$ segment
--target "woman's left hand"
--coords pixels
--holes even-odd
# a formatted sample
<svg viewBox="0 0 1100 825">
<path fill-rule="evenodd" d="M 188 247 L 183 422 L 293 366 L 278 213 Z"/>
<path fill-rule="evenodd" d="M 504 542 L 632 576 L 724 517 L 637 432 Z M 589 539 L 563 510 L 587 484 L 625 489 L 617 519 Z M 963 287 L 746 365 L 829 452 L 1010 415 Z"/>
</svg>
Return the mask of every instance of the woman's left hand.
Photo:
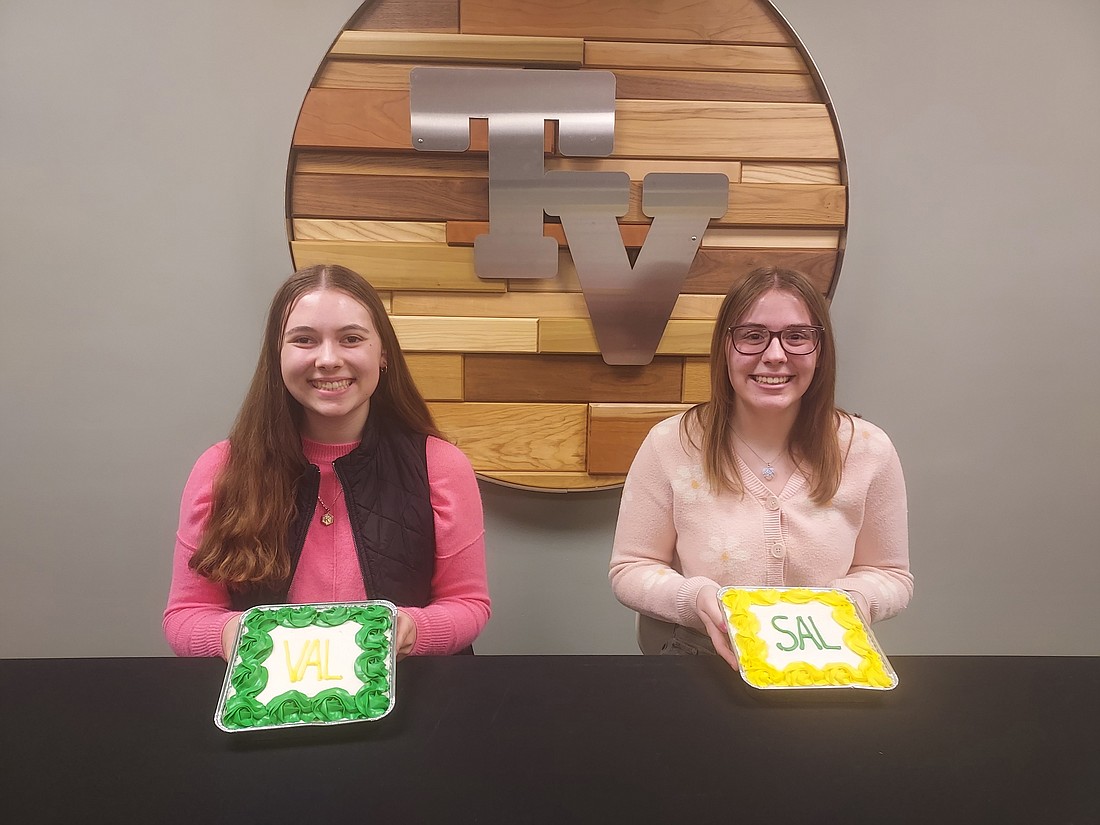
<svg viewBox="0 0 1100 825">
<path fill-rule="evenodd" d="M 414 648 L 417 636 L 417 629 L 414 621 L 403 610 L 398 610 L 397 613 L 395 634 L 396 658 L 400 660 L 409 655 Z"/>
<path fill-rule="evenodd" d="M 696 603 L 697 614 L 704 626 L 717 654 L 722 658 L 735 670 L 739 668 L 739 663 L 736 653 L 731 647 L 728 636 L 724 629 L 727 622 L 717 599 L 718 588 L 712 585 L 705 585 L 698 593 Z"/>
</svg>

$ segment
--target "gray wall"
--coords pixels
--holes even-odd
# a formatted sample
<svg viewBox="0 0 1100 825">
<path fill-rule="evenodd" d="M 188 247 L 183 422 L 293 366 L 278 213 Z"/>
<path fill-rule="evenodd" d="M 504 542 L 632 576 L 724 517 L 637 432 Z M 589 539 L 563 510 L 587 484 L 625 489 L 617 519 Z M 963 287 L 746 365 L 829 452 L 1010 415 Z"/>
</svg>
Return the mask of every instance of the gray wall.
<svg viewBox="0 0 1100 825">
<path fill-rule="evenodd" d="M 283 222 L 283 186 L 291 131 L 311 75 L 358 0 L 64 3 L 2 0 L 0 21 L 0 656 L 164 655 L 159 620 L 167 589 L 178 496 L 193 460 L 231 424 L 255 361 L 264 306 L 290 266 Z M 852 184 L 849 248 L 834 308 L 841 344 L 841 401 L 891 432 L 906 467 L 917 594 L 910 609 L 878 630 L 888 653 L 1098 654 L 1100 543 L 1097 538 L 1100 365 L 1100 161 L 1100 5 L 1093 0 L 922 2 L 895 0 L 778 0 L 821 69 L 841 119 Z M 484 485 L 495 614 L 478 647 L 485 653 L 634 652 L 632 615 L 614 602 L 605 579 L 618 495 L 541 495 Z"/>
</svg>

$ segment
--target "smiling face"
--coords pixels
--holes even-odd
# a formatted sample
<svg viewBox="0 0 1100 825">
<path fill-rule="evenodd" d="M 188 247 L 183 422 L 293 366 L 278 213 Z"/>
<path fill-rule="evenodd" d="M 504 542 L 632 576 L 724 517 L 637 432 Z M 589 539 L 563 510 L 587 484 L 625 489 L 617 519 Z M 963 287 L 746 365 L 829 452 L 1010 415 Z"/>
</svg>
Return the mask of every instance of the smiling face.
<svg viewBox="0 0 1100 825">
<path fill-rule="evenodd" d="M 726 333 L 726 348 L 729 380 L 734 392 L 735 415 L 741 416 L 757 414 L 787 414 L 793 419 L 797 414 L 802 397 L 810 386 L 816 368 L 819 350 L 803 355 L 791 355 L 784 350 L 778 336 L 774 336 L 764 352 L 753 355 L 743 355 L 734 348 L 731 335 Z M 776 332 L 793 325 L 812 325 L 814 321 L 802 298 L 796 294 L 772 289 L 762 294 L 743 316 L 736 321 L 737 325 L 758 324 Z"/>
<path fill-rule="evenodd" d="M 307 438 L 326 443 L 350 443 L 359 440 L 369 412 L 370 400 L 378 385 L 381 367 L 385 365 L 385 356 L 373 317 L 366 307 L 346 293 L 331 288 L 305 293 L 291 308 L 284 329 L 280 352 L 281 375 L 286 388 L 303 409 L 302 434 Z"/>
</svg>

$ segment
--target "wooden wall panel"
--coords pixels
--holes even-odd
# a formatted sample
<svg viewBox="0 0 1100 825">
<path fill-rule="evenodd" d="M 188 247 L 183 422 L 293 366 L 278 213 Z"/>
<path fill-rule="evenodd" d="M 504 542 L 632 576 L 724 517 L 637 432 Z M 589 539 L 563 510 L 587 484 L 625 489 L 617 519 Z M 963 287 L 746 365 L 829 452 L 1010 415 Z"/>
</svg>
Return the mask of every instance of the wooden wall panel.
<svg viewBox="0 0 1100 825">
<path fill-rule="evenodd" d="M 506 286 L 501 282 L 484 280 L 477 277 L 474 270 L 472 249 L 427 243 L 398 244 L 315 241 L 293 241 L 290 247 L 298 268 L 326 263 L 333 263 L 346 266 L 364 275 L 377 289 L 408 290 L 445 290 L 503 292 Z"/>
<path fill-rule="evenodd" d="M 461 353 L 492 352 L 533 353 L 538 351 L 538 318 L 459 318 L 428 316 L 408 316 L 392 315 L 392 322 L 403 350 L 427 352 L 454 352 Z"/>
<path fill-rule="evenodd" d="M 709 358 L 684 358 L 682 401 L 691 404 L 707 401 L 710 397 L 710 367 Z"/>
<path fill-rule="evenodd" d="M 462 401 L 464 397 L 463 388 L 463 356 L 459 354 L 424 352 L 404 352 L 405 357 L 414 381 L 423 396 L 430 401 Z"/>
<path fill-rule="evenodd" d="M 459 60 L 475 63 L 509 63 L 523 65 L 577 68 L 583 61 L 583 40 L 579 38 L 561 37 L 428 33 L 361 31 L 344 31 L 332 47 L 331 54 L 336 57 L 349 57 L 411 60 L 416 62 L 453 61 Z"/>
<path fill-rule="evenodd" d="M 587 68 L 617 68 L 703 70 L 722 70 L 748 72 L 778 72 L 808 74 L 808 68 L 795 47 L 784 46 L 734 45 L 719 45 L 711 43 L 668 43 L 620 41 L 608 42 L 586 38 L 584 63 Z"/>
<path fill-rule="evenodd" d="M 626 473 L 635 454 L 650 429 L 658 423 L 686 409 L 687 405 L 601 404 L 590 404 L 589 409 L 589 440 L 588 467 L 589 473 Z"/>
<path fill-rule="evenodd" d="M 598 356 L 467 355 L 464 366 L 465 398 L 472 401 L 545 402 L 575 402 L 602 401 L 635 402 L 658 401 L 678 402 L 681 396 L 682 374 L 682 359 L 659 357 L 648 367 L 609 366 Z"/>
<path fill-rule="evenodd" d="M 353 30 L 401 30 L 410 29 L 420 31 L 458 32 L 459 0 L 418 0 L 414 3 L 405 2 L 389 3 L 372 1 L 364 3 L 352 18 L 347 28 Z"/>
<path fill-rule="evenodd" d="M 403 345 L 411 371 L 442 427 L 470 457 L 478 474 L 504 484 L 559 491 L 597 489 L 621 483 L 638 444 L 653 423 L 710 396 L 708 357 L 714 319 L 726 291 L 759 265 L 800 268 L 826 296 L 835 288 L 847 231 L 847 174 L 826 91 L 784 22 L 766 0 L 587 0 L 582 4 L 549 0 L 369 0 L 355 15 L 319 68 L 295 129 L 288 179 L 288 225 L 295 264 L 341 263 L 363 273 L 379 288 Z M 557 153 L 557 123 L 544 125 L 544 169 L 565 171 L 624 171 L 631 180 L 628 212 L 618 220 L 621 242 L 632 252 L 645 244 L 651 220 L 641 211 L 643 178 L 653 172 L 725 173 L 731 183 L 727 213 L 709 225 L 682 287 L 658 354 L 647 367 L 608 367 L 599 356 L 581 285 L 560 220 L 546 218 L 542 232 L 559 243 L 559 273 L 550 279 L 481 280 L 474 272 L 472 243 L 488 229 L 488 129 L 486 119 L 470 120 L 470 149 L 463 153 L 418 152 L 411 146 L 408 75 L 415 66 L 606 69 L 616 74 L 616 129 L 613 153 L 602 158 L 568 158 Z"/>
<path fill-rule="evenodd" d="M 698 0 L 662 8 L 661 4 L 631 0 L 586 0 L 580 3 L 564 3 L 559 0 L 462 0 L 460 25 L 463 32 L 496 33 L 532 33 L 593 38 L 788 44 L 792 42 L 789 33 L 764 3 L 737 3 L 726 0 Z"/>
<path fill-rule="evenodd" d="M 587 408 L 583 404 L 509 404 L 433 402 L 428 404 L 442 432 L 467 454 L 476 468 L 482 471 L 567 472 L 584 472 L 587 449 Z"/>
</svg>

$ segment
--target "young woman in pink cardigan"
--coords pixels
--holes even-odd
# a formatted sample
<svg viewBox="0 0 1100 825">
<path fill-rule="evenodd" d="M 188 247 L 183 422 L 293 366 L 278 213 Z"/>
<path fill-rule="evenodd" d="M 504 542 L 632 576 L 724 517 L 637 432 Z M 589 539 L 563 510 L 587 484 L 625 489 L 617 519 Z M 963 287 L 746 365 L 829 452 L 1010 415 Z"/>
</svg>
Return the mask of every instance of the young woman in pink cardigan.
<svg viewBox="0 0 1100 825">
<path fill-rule="evenodd" d="M 250 388 L 228 439 L 210 448 L 198 459 L 183 493 L 168 603 L 162 620 L 166 638 L 177 655 L 227 656 L 234 642 L 242 610 L 261 603 L 346 602 L 385 597 L 398 606 L 394 643 L 400 658 L 410 654 L 447 654 L 467 650 L 489 618 L 482 507 L 472 467 L 460 450 L 440 437 L 424 400 L 413 383 L 391 323 L 375 290 L 358 274 L 339 266 L 316 266 L 297 272 L 278 289 L 269 311 L 260 358 Z"/>
<path fill-rule="evenodd" d="M 716 596 L 720 586 L 825 586 L 847 590 L 870 622 L 889 618 L 907 606 L 914 583 L 909 569 L 906 494 L 898 455 L 883 430 L 834 406 L 836 361 L 834 340 L 826 302 L 802 273 L 763 267 L 729 291 L 719 311 L 711 347 L 711 400 L 654 426 L 637 453 L 624 485 L 609 577 L 618 600 L 641 614 L 639 629 L 643 652 L 716 652 L 735 665 Z"/>
</svg>

